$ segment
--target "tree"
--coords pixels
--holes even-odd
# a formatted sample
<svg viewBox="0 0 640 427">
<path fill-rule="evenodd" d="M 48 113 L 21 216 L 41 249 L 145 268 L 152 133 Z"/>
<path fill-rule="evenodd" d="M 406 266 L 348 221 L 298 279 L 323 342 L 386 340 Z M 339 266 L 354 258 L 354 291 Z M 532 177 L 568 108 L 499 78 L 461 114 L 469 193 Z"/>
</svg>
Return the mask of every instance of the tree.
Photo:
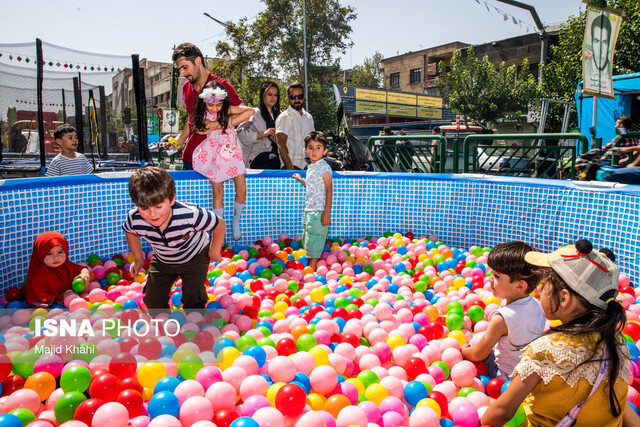
<svg viewBox="0 0 640 427">
<path fill-rule="evenodd" d="M 351 74 L 350 83 L 357 86 L 376 88 L 381 88 L 384 80 L 384 72 L 380 65 L 380 64 L 383 59 L 383 55 L 379 52 L 377 50 L 371 58 L 365 58 L 363 64 L 354 66 Z"/>
<path fill-rule="evenodd" d="M 440 92 L 447 101 L 451 111 L 464 117 L 465 122 L 470 118 L 483 122 L 494 122 L 500 119 L 518 118 L 528 106 L 530 102 L 538 96 L 538 87 L 535 79 L 529 70 L 529 65 L 525 59 L 519 69 L 514 65 L 507 67 L 503 61 L 497 68 L 492 64 L 487 55 L 480 59 L 476 58 L 474 48 L 470 47 L 466 52 L 466 58 L 463 60 L 463 51 L 459 50 L 455 52 L 451 61 L 449 70 L 443 61 L 439 62 L 436 84 Z"/>
<path fill-rule="evenodd" d="M 558 45 L 550 46 L 550 58 L 543 68 L 542 93 L 544 97 L 572 102 L 579 82 L 582 81 L 582 47 L 586 21 L 586 12 L 582 12 L 579 16 L 571 16 L 560 28 Z M 640 18 L 640 3 L 635 0 L 609 0 L 609 7 L 621 10 L 625 13 L 616 45 L 613 67 L 613 75 L 624 74 L 640 71 Z M 553 129 L 559 128 L 564 108 L 552 105 L 548 116 Z M 577 121 L 577 115 L 573 113 L 569 124 L 575 125 Z"/>
</svg>

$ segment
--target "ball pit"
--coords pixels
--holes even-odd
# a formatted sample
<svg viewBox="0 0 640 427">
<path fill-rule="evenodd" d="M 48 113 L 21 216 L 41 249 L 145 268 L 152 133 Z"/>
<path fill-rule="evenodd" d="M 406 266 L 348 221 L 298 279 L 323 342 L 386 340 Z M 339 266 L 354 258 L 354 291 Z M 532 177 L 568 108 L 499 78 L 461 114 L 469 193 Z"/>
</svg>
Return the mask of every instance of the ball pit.
<svg viewBox="0 0 640 427">
<path fill-rule="evenodd" d="M 327 244 L 314 274 L 297 240 L 283 234 L 276 239 L 267 236 L 248 247 L 224 248 L 222 262 L 211 264 L 207 277 L 208 304 L 203 312 L 181 308 L 181 280 L 176 281 L 170 295 L 171 312 L 149 315 L 142 301 L 145 275 L 130 276 L 131 253 L 115 254 L 110 260 L 91 254 L 86 262 L 91 272 L 91 283 L 85 289 L 77 283 L 64 305 L 55 305 L 48 309 L 27 310 L 19 290 L 11 289 L 4 295 L 5 307 L 0 307 L 0 426 L 101 426 L 120 427 L 189 426 L 193 427 L 352 426 L 476 426 L 488 405 L 504 391 L 508 383 L 488 376 L 485 364 L 463 360 L 460 346 L 474 341 L 486 329 L 488 317 L 501 303 L 491 293 L 486 247 L 454 248 L 430 238 L 388 232 L 382 236 L 348 240 L 336 239 Z M 640 367 L 638 345 L 640 338 L 640 311 L 635 299 L 640 296 L 625 274 L 620 275 L 620 299 L 630 319 L 623 329 L 630 353 L 633 378 L 629 386 L 629 402 L 640 403 Z M 36 334 L 45 320 L 64 322 L 74 320 L 91 326 L 77 334 Z M 509 425 L 516 425 L 525 418 L 521 407 Z M 113 324 L 122 327 L 115 333 L 104 326 Z M 145 327 L 153 322 L 162 328 Z"/>
</svg>

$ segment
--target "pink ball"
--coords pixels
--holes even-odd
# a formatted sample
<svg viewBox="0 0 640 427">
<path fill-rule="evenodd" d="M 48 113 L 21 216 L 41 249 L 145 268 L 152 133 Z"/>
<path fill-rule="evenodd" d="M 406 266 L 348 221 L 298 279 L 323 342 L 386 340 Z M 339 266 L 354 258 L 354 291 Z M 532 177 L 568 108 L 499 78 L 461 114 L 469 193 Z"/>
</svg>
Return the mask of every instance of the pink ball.
<svg viewBox="0 0 640 427">
<path fill-rule="evenodd" d="M 199 421 L 210 421 L 213 417 L 214 412 L 212 404 L 207 398 L 199 396 L 194 396 L 187 399 L 180 407 L 179 416 L 181 422 L 185 427 L 189 427 Z"/>
<path fill-rule="evenodd" d="M 442 361 L 445 362 L 450 369 L 459 362 L 463 360 L 462 355 L 460 351 L 454 348 L 447 348 L 442 351 L 441 358 Z"/>
<path fill-rule="evenodd" d="M 236 391 L 232 385 L 222 381 L 221 381 L 211 385 L 206 391 L 205 396 L 212 404 L 214 411 L 222 409 L 229 409 L 233 408 L 236 402 Z"/>
<path fill-rule="evenodd" d="M 432 408 L 428 407 L 419 407 L 414 409 L 410 416 L 410 425 L 413 427 L 428 427 L 435 426 L 439 425 L 439 418 L 436 412 Z"/>
<path fill-rule="evenodd" d="M 13 392 L 6 400 L 2 409 L 7 413 L 18 408 L 25 408 L 36 414 L 40 411 L 40 399 L 38 394 L 36 391 L 29 389 L 22 389 Z"/>
<path fill-rule="evenodd" d="M 401 415 L 395 412 L 390 411 L 382 415 L 383 427 L 397 427 L 404 426 L 404 419 L 403 415 Z"/>
<path fill-rule="evenodd" d="M 333 368 L 325 365 L 322 365 L 317 367 L 311 372 L 310 379 L 311 386 L 313 390 L 321 394 L 326 394 L 330 392 L 335 388 L 338 383 L 338 378 L 337 374 Z"/>
<path fill-rule="evenodd" d="M 348 427 L 354 425 L 360 427 L 367 427 L 368 421 L 364 410 L 356 406 L 347 406 L 341 410 L 337 418 L 337 427 Z"/>
<path fill-rule="evenodd" d="M 251 396 L 247 398 L 242 406 L 241 411 L 242 416 L 252 417 L 259 409 L 271 406 L 269 401 L 266 397 L 259 395 L 254 395 L 256 396 Z"/>
<path fill-rule="evenodd" d="M 206 366 L 199 370 L 196 375 L 195 380 L 201 384 L 205 390 L 209 388 L 212 384 L 218 382 L 222 380 L 222 371 L 218 367 L 212 366 Z"/>
<path fill-rule="evenodd" d="M 369 423 L 380 424 L 381 415 L 380 411 L 378 407 L 375 403 L 368 401 L 364 401 L 357 405 L 364 411 L 366 416 Z"/>
<path fill-rule="evenodd" d="M 104 404 L 98 408 L 92 419 L 92 425 L 103 425 L 111 427 L 127 427 L 129 419 L 129 414 L 125 406 L 117 402 L 110 402 Z"/>
<path fill-rule="evenodd" d="M 285 417 L 275 408 L 269 406 L 269 407 L 260 408 L 254 413 L 252 417 L 260 426 L 279 427 L 285 427 Z M 318 425 L 316 424 L 307 424 L 307 427 L 311 425 Z"/>
<path fill-rule="evenodd" d="M 269 375 L 274 382 L 283 382 L 287 383 L 293 380 L 295 376 L 296 372 L 296 365 L 294 361 L 290 358 L 285 356 L 277 356 L 270 360 L 268 371 Z"/>
<path fill-rule="evenodd" d="M 248 397 L 258 395 L 265 396 L 267 391 L 269 387 L 268 381 L 263 377 L 259 375 L 253 375 L 246 378 L 241 384 L 239 393 L 241 398 L 246 402 Z"/>
<path fill-rule="evenodd" d="M 475 366 L 472 362 L 466 360 L 462 360 L 454 365 L 451 369 L 450 375 L 452 380 L 457 386 L 461 388 L 463 387 L 472 386 L 474 381 L 473 381 L 477 373 L 477 370 Z"/>
<path fill-rule="evenodd" d="M 184 380 L 175 388 L 174 393 L 178 399 L 181 405 L 187 400 L 192 397 L 196 396 L 203 397 L 205 392 L 203 386 L 198 382 L 194 380 Z"/>
<path fill-rule="evenodd" d="M 459 425 L 462 427 L 476 427 L 479 422 L 479 418 L 478 413 L 474 406 L 470 404 L 466 403 L 461 403 L 453 409 L 452 414 L 452 419 L 454 423 Z"/>
<path fill-rule="evenodd" d="M 390 396 L 383 399 L 380 404 L 380 410 L 383 415 L 388 412 L 394 412 L 404 416 L 404 409 L 405 411 L 404 405 L 400 399 L 396 397 Z"/>
</svg>

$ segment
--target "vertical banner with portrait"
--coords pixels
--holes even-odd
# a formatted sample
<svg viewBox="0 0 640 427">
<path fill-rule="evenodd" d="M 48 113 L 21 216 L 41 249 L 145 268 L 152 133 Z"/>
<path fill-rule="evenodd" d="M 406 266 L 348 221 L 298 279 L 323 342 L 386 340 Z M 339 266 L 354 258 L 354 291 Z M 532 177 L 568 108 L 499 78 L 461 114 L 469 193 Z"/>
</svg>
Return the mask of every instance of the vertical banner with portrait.
<svg viewBox="0 0 640 427">
<path fill-rule="evenodd" d="M 586 25 L 583 44 L 583 93 L 586 94 L 614 99 L 612 79 L 612 68 L 615 46 L 622 21 L 622 15 L 614 9 L 603 8 L 589 3 L 587 10 Z"/>
<path fill-rule="evenodd" d="M 163 109 L 162 130 L 163 133 L 178 133 L 178 110 L 170 109 Z"/>
</svg>

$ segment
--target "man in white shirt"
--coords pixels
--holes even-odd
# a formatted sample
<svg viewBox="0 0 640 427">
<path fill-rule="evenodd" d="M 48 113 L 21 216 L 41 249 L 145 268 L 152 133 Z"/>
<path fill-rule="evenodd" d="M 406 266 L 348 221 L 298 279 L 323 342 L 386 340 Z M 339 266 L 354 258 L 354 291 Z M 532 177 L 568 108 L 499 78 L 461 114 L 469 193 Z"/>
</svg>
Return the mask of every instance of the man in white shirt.
<svg viewBox="0 0 640 427">
<path fill-rule="evenodd" d="M 279 115 L 276 121 L 276 140 L 281 158 L 282 168 L 292 170 L 296 169 L 301 170 L 305 168 L 306 164 L 304 147 L 305 149 L 304 139 L 310 132 L 314 130 L 314 124 L 313 117 L 303 108 L 304 92 L 304 86 L 298 82 L 293 82 L 287 89 L 287 96 L 289 101 L 290 107 Z"/>
</svg>

